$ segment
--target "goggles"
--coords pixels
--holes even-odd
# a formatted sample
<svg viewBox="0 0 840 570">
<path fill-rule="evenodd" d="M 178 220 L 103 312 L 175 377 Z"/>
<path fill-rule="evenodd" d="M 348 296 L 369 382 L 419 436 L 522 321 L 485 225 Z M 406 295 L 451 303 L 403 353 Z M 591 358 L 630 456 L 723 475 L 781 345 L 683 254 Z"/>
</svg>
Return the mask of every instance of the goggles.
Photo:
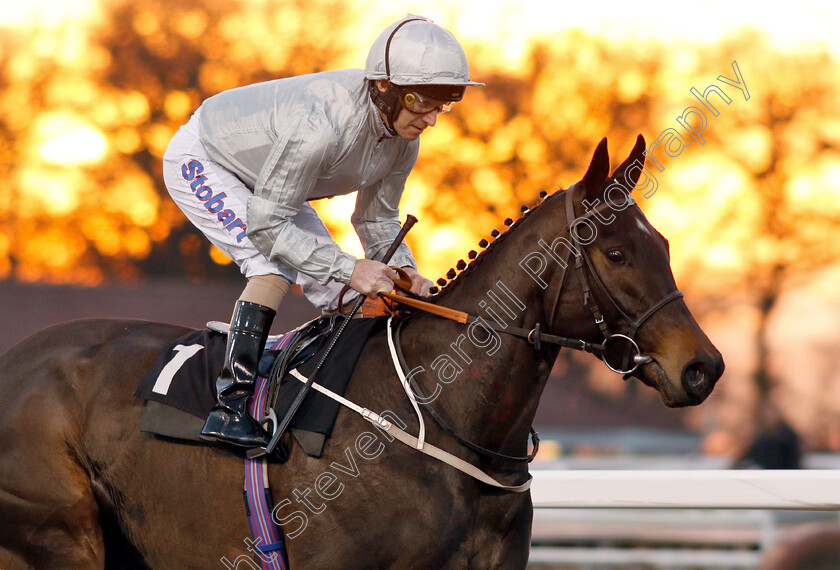
<svg viewBox="0 0 840 570">
<path fill-rule="evenodd" d="M 413 113 L 423 115 L 427 114 L 433 111 L 437 113 L 445 113 L 450 111 L 454 102 L 452 101 L 442 101 L 422 94 L 416 91 L 403 88 L 399 88 L 398 94 L 398 98 L 402 107 Z"/>
</svg>

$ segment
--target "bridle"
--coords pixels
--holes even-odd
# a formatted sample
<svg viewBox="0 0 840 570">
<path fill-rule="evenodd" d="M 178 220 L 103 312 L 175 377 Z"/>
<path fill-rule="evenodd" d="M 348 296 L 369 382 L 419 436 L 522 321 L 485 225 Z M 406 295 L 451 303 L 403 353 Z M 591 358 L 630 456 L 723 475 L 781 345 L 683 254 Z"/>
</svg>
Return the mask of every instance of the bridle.
<svg viewBox="0 0 840 570">
<path fill-rule="evenodd" d="M 567 341 L 577 342 L 578 346 L 570 346 L 591 353 L 602 359 L 607 367 L 618 374 L 631 375 L 640 365 L 650 361 L 651 357 L 642 353 L 635 339 L 640 328 L 657 312 L 671 302 L 684 297 L 681 291 L 675 290 L 667 294 L 634 319 L 618 302 L 599 276 L 585 247 L 570 248 L 564 265 L 558 293 L 551 311 L 550 322 L 554 322 L 555 313 L 559 304 L 567 269 L 571 258 L 574 257 L 574 267 L 579 278 L 583 294 L 583 301 L 593 315 L 595 323 L 604 337 L 604 341 L 599 345 L 591 345 L 582 340 L 548 336 L 541 341 L 565 345 Z M 606 200 L 576 218 L 573 198 L 579 182 L 564 192 L 566 204 L 566 230 L 571 237 L 575 225 L 599 214 L 604 210 L 613 207 Z M 628 334 L 612 333 L 593 294 L 590 279 L 596 285 L 617 311 L 622 319 L 629 325 Z M 628 194 L 623 209 L 637 203 Z M 539 335 L 535 334 L 532 343 L 538 349 Z M 535 328 L 538 332 L 539 323 Z"/>
</svg>

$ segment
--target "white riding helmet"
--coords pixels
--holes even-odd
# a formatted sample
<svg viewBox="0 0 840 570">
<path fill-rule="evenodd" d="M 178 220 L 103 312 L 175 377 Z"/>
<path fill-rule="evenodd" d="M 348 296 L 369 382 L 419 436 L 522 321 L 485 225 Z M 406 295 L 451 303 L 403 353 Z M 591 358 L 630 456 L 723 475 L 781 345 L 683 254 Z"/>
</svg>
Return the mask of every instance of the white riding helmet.
<svg viewBox="0 0 840 570">
<path fill-rule="evenodd" d="M 386 117 L 386 127 L 394 135 L 393 123 L 400 110 L 399 96 L 404 93 L 401 88 L 410 87 L 420 97 L 424 96 L 444 102 L 461 101 L 466 86 L 479 86 L 484 84 L 470 80 L 467 60 L 463 49 L 452 33 L 424 17 L 409 14 L 387 27 L 373 43 L 366 62 L 365 76 L 369 81 L 370 95 L 375 105 L 382 110 Z M 373 81 L 377 80 L 387 80 L 391 85 L 385 93 L 379 92 Z"/>
<path fill-rule="evenodd" d="M 441 85 L 478 86 L 483 84 L 470 80 L 467 60 L 464 50 L 452 33 L 423 17 L 409 14 L 404 18 L 392 24 L 382 32 L 373 44 L 366 62 L 366 78 L 372 80 L 387 80 L 399 85 Z"/>
</svg>

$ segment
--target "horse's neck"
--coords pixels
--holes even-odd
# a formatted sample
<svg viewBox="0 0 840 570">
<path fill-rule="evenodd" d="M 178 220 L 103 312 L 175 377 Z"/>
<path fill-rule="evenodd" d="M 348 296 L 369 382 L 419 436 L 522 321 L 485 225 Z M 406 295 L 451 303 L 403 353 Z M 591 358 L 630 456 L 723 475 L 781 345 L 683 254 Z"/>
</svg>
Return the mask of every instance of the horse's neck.
<svg viewBox="0 0 840 570">
<path fill-rule="evenodd" d="M 506 247 L 485 253 L 478 266 L 459 276 L 457 282 L 450 284 L 439 303 L 484 319 L 471 325 L 461 325 L 433 317 L 421 317 L 406 330 L 406 346 L 413 355 L 411 366 L 423 365 L 424 373 L 417 378 L 427 396 L 438 393 L 431 405 L 462 435 L 484 446 L 511 454 L 524 455 L 524 444 L 556 351 L 538 352 L 522 337 L 496 332 L 482 323 L 495 321 L 498 325 L 530 328 L 544 317 L 543 290 L 519 268 L 520 249 L 511 235 Z"/>
</svg>

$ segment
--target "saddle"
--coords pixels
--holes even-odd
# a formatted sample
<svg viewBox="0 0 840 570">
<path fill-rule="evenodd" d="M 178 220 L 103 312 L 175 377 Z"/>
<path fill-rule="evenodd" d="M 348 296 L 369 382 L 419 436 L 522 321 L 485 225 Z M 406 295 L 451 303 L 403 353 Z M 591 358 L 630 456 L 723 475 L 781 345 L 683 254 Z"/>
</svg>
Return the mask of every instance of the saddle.
<svg viewBox="0 0 840 570">
<path fill-rule="evenodd" d="M 224 323 L 210 322 L 205 329 L 193 331 L 172 342 L 163 349 L 156 362 L 139 383 L 135 396 L 148 402 L 141 418 L 141 431 L 177 440 L 206 443 L 199 435 L 207 415 L 215 404 L 215 381 L 223 365 L 228 325 Z M 283 417 L 300 388 L 300 383 L 288 375 L 293 369 L 307 376 L 314 370 L 345 317 L 342 313 L 330 313 L 282 335 L 269 337 L 258 368 L 262 382 L 268 382 L 265 416 L 273 419 Z M 316 377 L 316 382 L 341 395 L 345 392 L 359 356 L 369 337 L 385 328 L 384 317 L 368 317 L 350 320 Z M 315 391 L 310 391 L 290 424 L 290 432 L 309 456 L 320 457 L 325 443 L 331 433 L 340 405 Z M 269 431 L 275 426 L 266 426 Z"/>
</svg>

